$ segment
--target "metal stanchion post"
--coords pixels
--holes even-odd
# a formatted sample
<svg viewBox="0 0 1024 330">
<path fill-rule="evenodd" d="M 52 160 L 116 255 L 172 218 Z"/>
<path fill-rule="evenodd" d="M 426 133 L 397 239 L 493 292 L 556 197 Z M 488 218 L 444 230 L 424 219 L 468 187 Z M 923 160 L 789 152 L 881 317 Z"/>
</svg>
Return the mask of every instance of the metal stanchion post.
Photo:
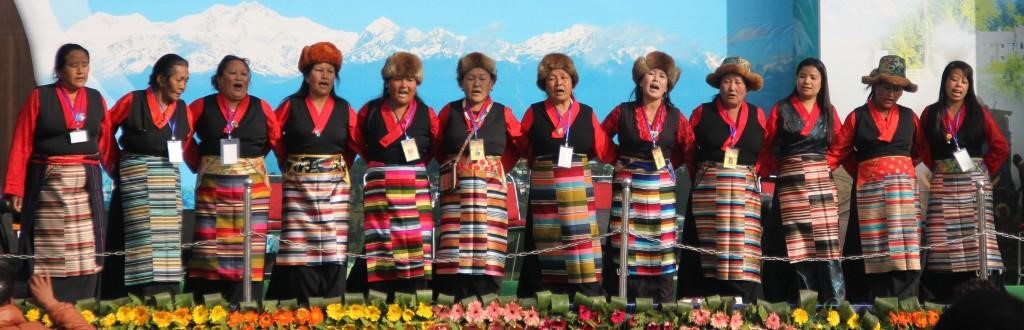
<svg viewBox="0 0 1024 330">
<path fill-rule="evenodd" d="M 252 193 L 253 179 L 247 178 L 244 184 L 243 207 L 244 216 L 243 231 L 243 276 L 242 280 L 243 288 L 243 302 L 247 303 L 252 302 L 252 249 L 252 236 L 251 211 Z"/>
<path fill-rule="evenodd" d="M 622 180 L 622 199 L 620 245 L 619 276 L 619 296 L 624 299 L 627 299 L 628 258 L 629 226 L 631 190 L 631 178 L 627 177 Z"/>
<path fill-rule="evenodd" d="M 983 180 L 978 180 L 976 183 L 977 192 L 976 196 L 977 200 L 977 230 L 980 235 L 978 239 L 979 267 L 980 272 L 979 277 L 983 280 L 988 280 L 989 271 L 987 261 L 987 243 L 988 239 L 987 234 L 987 224 L 985 220 L 986 207 L 985 206 L 985 199 L 984 184 Z"/>
</svg>

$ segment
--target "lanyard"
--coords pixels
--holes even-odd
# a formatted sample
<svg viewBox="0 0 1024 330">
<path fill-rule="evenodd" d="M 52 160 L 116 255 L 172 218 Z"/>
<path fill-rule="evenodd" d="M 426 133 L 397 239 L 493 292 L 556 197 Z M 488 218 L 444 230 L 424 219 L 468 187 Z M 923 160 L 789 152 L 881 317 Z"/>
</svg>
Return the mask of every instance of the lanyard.
<svg viewBox="0 0 1024 330">
<path fill-rule="evenodd" d="M 404 115 L 404 119 L 399 119 L 396 112 L 392 111 L 392 115 L 393 115 L 401 130 L 406 139 L 410 139 L 407 133 L 407 129 L 411 124 L 412 119 L 413 119 L 417 109 L 417 102 L 413 101 L 407 106 L 407 110 Z M 385 106 L 388 106 L 390 108 L 387 101 L 385 101 Z"/>
<path fill-rule="evenodd" d="M 80 110 L 75 107 L 75 103 L 81 98 L 83 94 L 77 94 L 75 102 L 72 101 L 66 91 L 63 87 L 58 87 L 57 89 L 66 102 L 72 114 L 75 125 L 75 129 L 81 129 L 86 118 L 85 108 Z M 79 93 L 84 92 L 80 90 Z"/>
<path fill-rule="evenodd" d="M 230 109 L 232 108 L 228 107 L 228 116 L 226 125 L 225 130 L 227 131 L 228 137 L 229 138 L 231 138 L 231 135 L 234 129 L 237 125 L 235 123 L 235 118 L 237 111 L 237 107 L 234 109 Z"/>
<path fill-rule="evenodd" d="M 482 122 L 489 112 L 492 101 L 489 97 L 480 107 L 481 110 L 475 114 L 472 113 L 471 109 L 467 108 L 463 100 L 464 113 L 471 129 L 474 138 L 477 138 L 479 128 L 482 126 Z"/>
<path fill-rule="evenodd" d="M 172 118 L 168 121 L 168 125 L 170 129 L 170 136 L 172 141 L 177 139 L 176 138 L 175 133 L 176 133 L 175 129 L 176 123 L 176 118 Z"/>
<path fill-rule="evenodd" d="M 648 119 L 646 115 L 646 111 L 642 107 L 638 107 L 637 112 L 638 110 L 641 114 L 644 122 L 644 126 L 647 130 L 648 135 L 651 136 L 652 146 L 657 147 L 657 137 L 654 132 L 660 135 L 662 127 L 664 123 L 664 117 L 663 115 L 666 110 L 664 103 L 661 104 L 656 112 L 653 123 L 649 123 Z M 659 124 L 658 120 L 659 116 L 663 119 Z M 729 127 L 732 129 L 732 126 Z"/>
<path fill-rule="evenodd" d="M 956 117 L 951 120 L 948 115 L 948 110 L 944 119 L 946 125 L 947 133 L 946 137 L 947 143 L 952 142 L 957 150 L 959 147 L 957 133 L 962 124 L 960 121 L 961 117 L 966 110 L 965 108 L 961 108 L 961 110 L 957 113 Z"/>
<path fill-rule="evenodd" d="M 569 140 L 571 125 L 569 122 L 569 118 L 571 118 L 574 102 L 570 101 L 568 108 L 560 119 L 559 123 L 565 133 L 564 136 L 564 145 L 569 147 Z M 557 114 L 557 107 L 556 112 Z"/>
</svg>

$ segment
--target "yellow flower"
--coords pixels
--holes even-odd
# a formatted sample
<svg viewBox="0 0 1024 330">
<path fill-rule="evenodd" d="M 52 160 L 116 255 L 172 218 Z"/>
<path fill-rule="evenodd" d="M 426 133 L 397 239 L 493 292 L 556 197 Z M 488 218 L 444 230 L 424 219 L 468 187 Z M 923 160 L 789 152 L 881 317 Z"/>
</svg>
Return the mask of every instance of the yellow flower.
<svg viewBox="0 0 1024 330">
<path fill-rule="evenodd" d="M 829 310 L 827 315 L 827 319 L 828 323 L 831 327 L 835 327 L 839 324 L 841 319 L 839 313 L 835 310 Z"/>
<path fill-rule="evenodd" d="M 881 325 L 881 322 L 877 322 L 879 323 L 876 323 L 873 329 L 874 330 L 880 330 L 881 328 L 880 323 Z"/>
<path fill-rule="evenodd" d="M 51 320 L 49 315 L 47 314 L 45 314 L 42 318 L 41 323 L 48 328 L 52 328 L 53 327 L 53 323 Z"/>
<path fill-rule="evenodd" d="M 90 324 L 94 324 L 94 323 L 97 319 L 97 318 L 93 312 L 89 310 L 83 310 L 79 312 L 83 319 Z"/>
<path fill-rule="evenodd" d="M 356 320 L 365 317 L 365 307 L 361 304 L 355 304 L 353 305 L 349 305 L 346 310 L 345 314 L 349 319 Z"/>
<path fill-rule="evenodd" d="M 402 313 L 401 317 L 403 321 L 408 322 L 412 320 L 415 315 L 414 311 L 411 309 L 406 308 Z"/>
<path fill-rule="evenodd" d="M 26 319 L 31 322 L 35 322 L 39 321 L 42 315 L 41 314 L 40 310 L 36 308 L 32 308 L 27 311 L 25 315 Z"/>
<path fill-rule="evenodd" d="M 379 320 L 381 316 L 381 310 L 376 306 L 370 306 L 366 308 L 366 313 L 365 317 L 367 320 L 375 322 Z"/>
<path fill-rule="evenodd" d="M 190 322 L 191 314 L 188 308 L 182 307 L 173 312 L 171 317 L 173 322 L 179 327 L 183 327 L 187 326 Z"/>
<path fill-rule="evenodd" d="M 101 319 L 100 324 L 104 327 L 112 327 L 117 323 L 117 319 L 115 313 L 109 313 Z"/>
<path fill-rule="evenodd" d="M 851 315 L 851 316 L 847 321 L 847 327 L 850 329 L 857 329 L 859 326 L 859 315 L 855 313 Z"/>
<path fill-rule="evenodd" d="M 148 310 L 143 306 L 136 306 L 134 311 L 135 317 L 134 321 L 136 325 L 141 327 L 146 324 L 149 320 L 150 315 Z"/>
<path fill-rule="evenodd" d="M 209 318 L 210 322 L 217 323 L 222 323 L 225 319 L 226 321 L 227 313 L 223 306 L 217 305 L 210 309 Z"/>
<path fill-rule="evenodd" d="M 805 324 L 808 320 L 808 316 L 809 317 L 807 312 L 801 308 L 797 308 L 793 310 L 792 315 L 794 321 L 797 325 L 801 325 Z"/>
<path fill-rule="evenodd" d="M 421 302 L 418 307 L 415 314 L 425 319 L 431 319 L 433 316 L 432 308 L 428 305 L 425 303 Z"/>
<path fill-rule="evenodd" d="M 209 319 L 209 312 L 204 305 L 196 305 L 192 310 L 192 322 L 198 325 L 203 325 L 207 323 Z"/>
<path fill-rule="evenodd" d="M 153 313 L 153 321 L 155 325 L 160 328 L 166 328 L 170 326 L 171 320 L 171 313 L 164 311 L 157 311 Z"/>
<path fill-rule="evenodd" d="M 392 303 L 388 307 L 387 316 L 387 320 L 391 322 L 395 322 L 399 320 L 402 316 L 402 311 L 401 307 L 397 304 Z"/>
<path fill-rule="evenodd" d="M 341 304 L 337 303 L 332 303 L 327 306 L 327 314 L 329 318 L 335 321 L 339 321 L 345 316 L 345 312 Z"/>
<path fill-rule="evenodd" d="M 116 317 L 117 321 L 121 324 L 127 324 L 135 318 L 133 309 L 129 307 L 125 306 L 120 306 L 116 312 Z"/>
</svg>

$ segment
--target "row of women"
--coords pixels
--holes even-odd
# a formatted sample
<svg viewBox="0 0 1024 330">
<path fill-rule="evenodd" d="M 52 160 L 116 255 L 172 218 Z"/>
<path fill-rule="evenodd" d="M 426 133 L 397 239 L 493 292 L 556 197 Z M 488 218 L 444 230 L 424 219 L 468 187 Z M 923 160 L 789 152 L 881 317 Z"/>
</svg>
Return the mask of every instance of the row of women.
<svg viewBox="0 0 1024 330">
<path fill-rule="evenodd" d="M 550 53 L 539 62 L 536 84 L 548 97 L 530 106 L 520 122 L 510 108 L 489 97 L 498 77 L 494 60 L 478 52 L 458 60 L 457 81 L 466 97 L 446 104 L 437 116 L 416 91 L 423 79 L 421 60 L 403 51 L 388 57 L 381 71 L 384 91 L 357 111 L 334 92 L 343 56 L 332 43 L 323 42 L 304 47 L 297 65 L 304 78 L 299 89 L 273 110 L 267 102 L 249 94 L 250 70 L 246 59 L 226 55 L 211 80 L 216 92 L 186 105 L 180 98 L 189 79 L 187 60 L 170 53 L 155 62 L 147 89 L 127 93 L 108 112 L 100 93 L 85 86 L 90 64 L 88 50 L 71 43 L 59 48 L 55 60 L 56 83 L 35 88 L 18 117 L 4 192 L 22 214 L 21 252 L 37 255 L 25 272 L 51 274 L 59 298 L 69 300 L 95 296 L 104 273 L 103 292 L 114 292 L 118 286 L 138 295 L 178 291 L 182 281 L 192 293 L 221 292 L 236 302 L 241 297 L 244 183 L 252 179 L 253 290 L 262 290 L 268 230 L 280 229 L 282 239 L 268 294 L 278 299 L 340 296 L 344 291 L 410 292 L 429 288 L 458 298 L 499 292 L 508 250 L 506 171 L 522 157 L 531 169 L 525 249 L 545 251 L 526 259 L 518 291 L 526 297 L 540 290 L 595 296 L 617 293 L 618 263 L 628 264 L 628 295 L 668 302 L 678 296 L 733 295 L 749 300 L 762 297 L 762 219 L 781 222 L 799 288 L 819 290 L 823 301 L 843 298 L 837 193 L 830 172 L 841 165 L 856 177 L 852 245 L 846 254 L 889 254 L 863 261 L 870 295 L 915 296 L 922 281 L 942 299 L 956 283 L 977 276 L 976 240 L 943 245 L 922 256 L 918 246 L 941 243 L 974 233 L 975 214 L 973 182 L 985 182 L 987 226 L 992 227 L 990 174 L 1006 159 L 1008 143 L 974 93 L 972 67 L 956 60 L 944 69 L 938 101 L 925 109 L 920 120 L 912 110 L 897 104 L 902 94 L 918 88 L 906 78 L 903 58 L 888 55 L 861 81 L 871 89 L 865 104 L 853 110 L 842 124 L 829 100 L 826 67 L 816 58 L 798 64 L 794 92 L 774 105 L 766 121 L 763 109 L 745 101 L 749 92 L 761 89 L 764 81 L 744 58 L 728 57 L 705 81 L 719 92 L 686 118 L 668 97 L 681 73 L 670 56 L 657 50 L 635 60 L 633 99 L 615 107 L 603 122 L 572 93 L 580 81 L 570 56 Z M 594 159 L 614 165 L 614 197 L 609 232 L 622 228 L 622 186 L 628 181 L 631 189 L 628 260 L 617 258 L 623 242 L 614 235 L 602 247 L 596 218 L 590 162 Z M 194 241 L 210 241 L 190 248 L 188 259 L 180 251 L 182 221 L 179 161 L 198 172 Z M 268 220 L 270 192 L 264 156 L 273 149 L 284 173 L 283 222 Z M 350 166 L 357 155 L 367 163 L 362 228 L 350 228 Z M 676 228 L 676 168 L 686 165 L 693 183 L 684 229 Z M 934 171 L 926 220 L 921 215 L 913 167 L 922 161 Z M 762 217 L 759 178 L 778 174 L 777 218 Z M 433 159 L 442 165 L 441 219 L 433 219 L 426 164 Z M 116 188 L 106 224 L 100 185 L 101 166 L 115 179 Z M 362 232 L 364 254 L 346 275 L 349 233 Z M 683 242 L 723 254 L 678 253 L 673 245 L 681 231 Z M 989 240 L 989 269 L 1004 269 L 996 244 Z M 124 260 L 95 257 L 96 252 L 127 250 Z M 431 236 L 438 225 L 436 247 Z"/>
</svg>

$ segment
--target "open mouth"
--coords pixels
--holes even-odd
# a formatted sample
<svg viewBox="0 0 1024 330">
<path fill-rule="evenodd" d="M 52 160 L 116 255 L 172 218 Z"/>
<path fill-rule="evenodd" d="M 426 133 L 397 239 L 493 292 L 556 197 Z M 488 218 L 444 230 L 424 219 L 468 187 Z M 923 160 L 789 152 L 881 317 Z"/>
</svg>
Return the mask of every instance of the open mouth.
<svg viewBox="0 0 1024 330">
<path fill-rule="evenodd" d="M 330 83 L 329 82 L 321 81 L 317 83 L 318 86 L 322 88 L 328 88 L 330 87 Z"/>
</svg>

